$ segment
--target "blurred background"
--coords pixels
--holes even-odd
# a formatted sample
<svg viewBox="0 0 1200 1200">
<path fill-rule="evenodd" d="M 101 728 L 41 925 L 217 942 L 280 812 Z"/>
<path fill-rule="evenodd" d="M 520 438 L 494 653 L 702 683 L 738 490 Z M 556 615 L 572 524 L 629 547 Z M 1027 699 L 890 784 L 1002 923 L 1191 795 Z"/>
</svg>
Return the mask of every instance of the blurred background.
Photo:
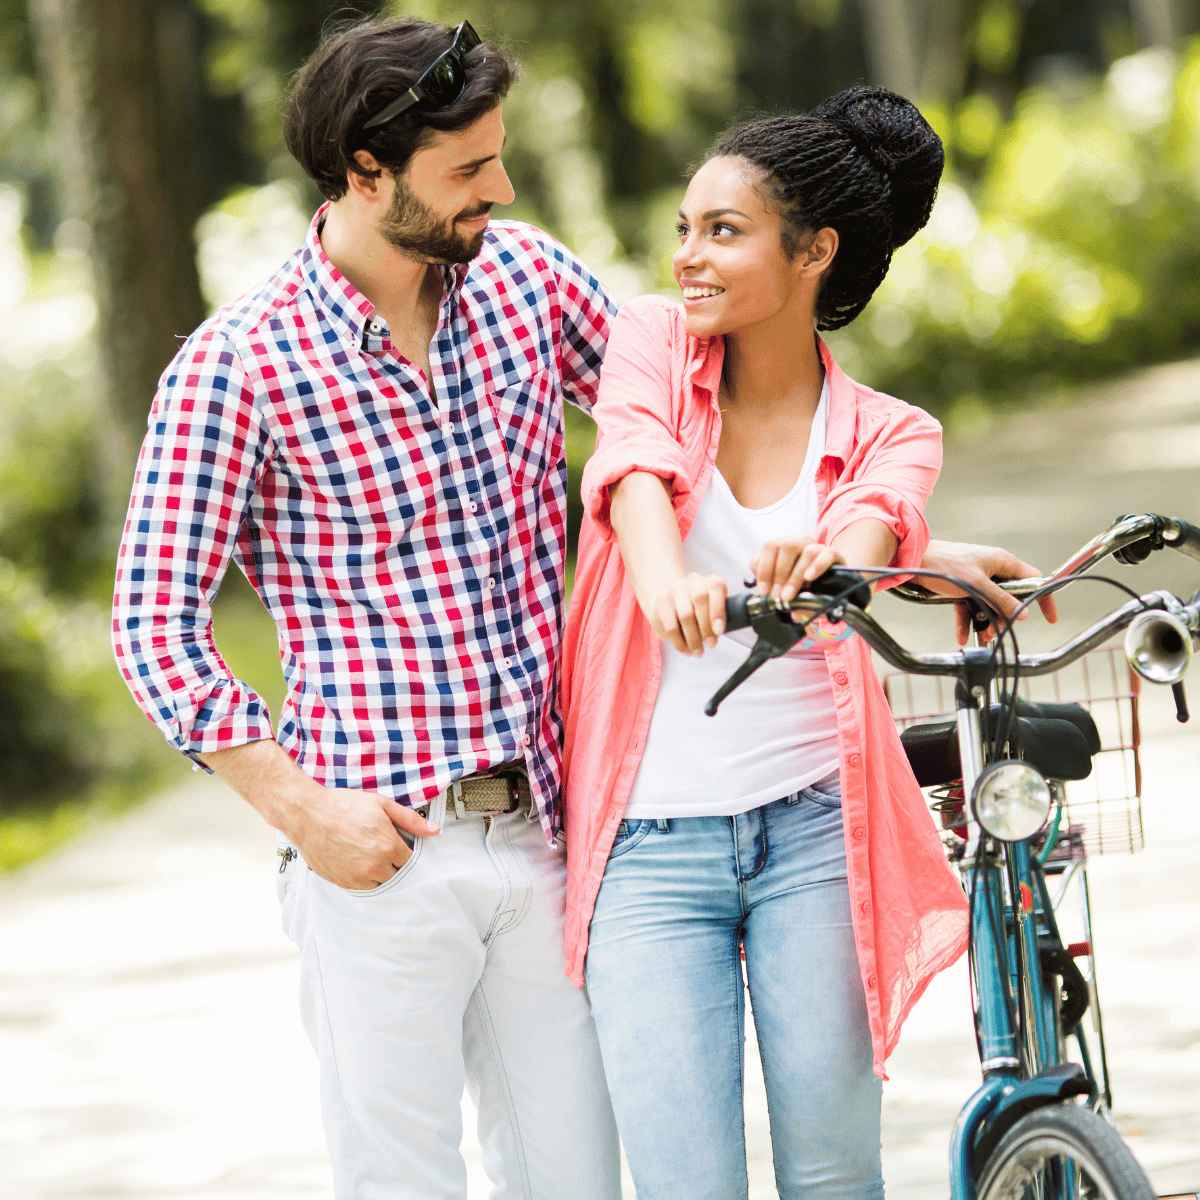
<svg viewBox="0 0 1200 1200">
<path fill-rule="evenodd" d="M 862 318 L 832 341 L 848 373 L 931 409 L 955 432 L 986 426 L 998 410 L 1071 396 L 1078 383 L 1196 354 L 1200 338 L 1200 37 L 1195 0 L 474 0 L 351 7 L 320 0 L 0 0 L 0 870 L 15 866 L 175 778 L 186 766 L 135 709 L 110 661 L 107 629 L 113 558 L 136 451 L 157 378 L 178 344 L 212 309 L 265 277 L 299 244 L 318 198 L 282 147 L 279 114 L 288 79 L 330 20 L 395 10 L 455 22 L 465 17 L 521 56 L 526 75 L 506 105 L 516 216 L 542 225 L 578 251 L 620 298 L 669 287 L 674 218 L 686 172 L 729 119 L 761 111 L 802 110 L 855 81 L 877 82 L 914 98 L 946 142 L 948 167 L 930 226 L 896 256 L 890 275 Z M 281 692 L 274 630 L 241 576 L 231 571 L 217 606 L 218 642 L 233 666 L 276 706 Z M 593 444 L 588 419 L 569 413 L 574 479 Z"/>
</svg>

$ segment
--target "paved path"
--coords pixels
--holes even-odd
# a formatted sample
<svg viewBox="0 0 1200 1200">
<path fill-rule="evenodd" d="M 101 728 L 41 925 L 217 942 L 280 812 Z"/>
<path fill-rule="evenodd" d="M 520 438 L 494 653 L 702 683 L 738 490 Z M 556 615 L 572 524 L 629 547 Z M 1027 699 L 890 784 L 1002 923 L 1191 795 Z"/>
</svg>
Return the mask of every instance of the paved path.
<svg viewBox="0 0 1200 1200">
<path fill-rule="evenodd" d="M 295 958 L 278 927 L 272 877 L 273 835 L 221 784 L 193 775 L 181 787 L 0 885 L 0 1196 L 5 1200 L 329 1197 L 330 1189 L 316 1107 L 315 1066 L 295 1015 Z M 1200 1189 L 1200 787 L 1200 729 L 1175 727 L 1167 694 L 1151 693 L 1143 706 L 1151 738 L 1144 751 L 1147 851 L 1092 860 L 1100 971 L 1120 1127 L 1162 1191 Z M 1039 563 L 1056 562 L 1117 513 L 1153 509 L 1200 517 L 1200 364 L 1150 371 L 1066 407 L 999 420 L 992 429 L 953 437 L 930 521 L 943 535 L 1002 540 Z M 955 1112 L 978 1081 L 963 968 L 938 979 L 909 1020 L 885 1093 L 885 1170 L 892 1199 L 946 1196 L 946 1144 Z M 774 1196 L 764 1105 L 752 1053 L 747 1105 L 753 1198 Z M 945 640 L 946 621 L 893 603 L 878 608 L 903 637 L 934 645 Z M 1198 580 L 1187 564 L 1161 557 L 1121 578 L 1189 592 Z M 1108 599 L 1094 586 L 1063 621 L 1076 627 Z M 488 1194 L 474 1142 L 467 1143 L 473 1200 Z M 1026 638 L 1035 643 L 1058 636 L 1029 622 Z"/>
</svg>

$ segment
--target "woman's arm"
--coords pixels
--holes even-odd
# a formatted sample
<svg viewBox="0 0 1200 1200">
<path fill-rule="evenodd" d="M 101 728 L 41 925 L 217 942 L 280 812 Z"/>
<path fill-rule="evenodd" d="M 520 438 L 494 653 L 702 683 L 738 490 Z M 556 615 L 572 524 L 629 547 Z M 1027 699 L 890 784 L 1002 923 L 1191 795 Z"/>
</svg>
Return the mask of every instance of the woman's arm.
<svg viewBox="0 0 1200 1200">
<path fill-rule="evenodd" d="M 806 537 L 767 542 L 751 564 L 760 589 L 786 601 L 796 597 L 804 583 L 813 581 L 834 564 L 851 565 L 857 567 L 887 567 L 895 557 L 899 542 L 892 530 L 880 520 L 865 518 L 849 524 L 827 546 Z"/>
<path fill-rule="evenodd" d="M 681 540 L 671 500 L 670 484 L 652 473 L 634 471 L 610 486 L 610 519 L 630 582 L 640 606 L 658 637 L 682 653 L 700 657 L 705 646 L 716 646 L 717 637 L 724 631 L 726 584 L 717 575 L 703 576 L 685 571 Z"/>
</svg>

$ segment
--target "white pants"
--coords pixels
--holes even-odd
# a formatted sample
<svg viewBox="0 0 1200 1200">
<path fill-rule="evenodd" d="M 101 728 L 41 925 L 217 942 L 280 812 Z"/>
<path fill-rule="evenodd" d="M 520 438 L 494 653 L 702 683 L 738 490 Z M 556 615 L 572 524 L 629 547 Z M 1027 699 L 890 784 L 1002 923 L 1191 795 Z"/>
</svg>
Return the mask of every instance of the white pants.
<svg viewBox="0 0 1200 1200">
<path fill-rule="evenodd" d="M 394 877 L 370 892 L 340 890 L 294 859 L 280 878 L 284 929 L 301 950 L 301 1016 L 320 1059 L 322 1110 L 338 1200 L 466 1200 L 466 1168 L 459 1151 L 464 1083 L 479 1111 L 479 1137 L 495 1200 L 621 1200 L 618 1144 L 588 1001 L 563 975 L 564 850 L 549 847 L 539 824 L 522 813 L 447 819 L 443 797 L 428 816 L 443 832 L 417 841 L 414 853 Z"/>
</svg>

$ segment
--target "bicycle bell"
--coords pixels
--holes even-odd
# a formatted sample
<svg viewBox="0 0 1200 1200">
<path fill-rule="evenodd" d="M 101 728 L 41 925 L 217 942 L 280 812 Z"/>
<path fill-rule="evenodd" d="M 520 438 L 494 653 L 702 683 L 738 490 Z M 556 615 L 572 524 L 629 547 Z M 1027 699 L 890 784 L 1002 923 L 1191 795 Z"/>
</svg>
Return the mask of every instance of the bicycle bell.
<svg viewBox="0 0 1200 1200">
<path fill-rule="evenodd" d="M 1170 685 L 1177 683 L 1189 668 L 1193 654 L 1191 634 L 1182 621 L 1171 613 L 1156 610 L 1139 613 L 1128 627 L 1124 643 L 1125 653 L 1132 668 L 1143 678 L 1152 683 Z"/>
</svg>

